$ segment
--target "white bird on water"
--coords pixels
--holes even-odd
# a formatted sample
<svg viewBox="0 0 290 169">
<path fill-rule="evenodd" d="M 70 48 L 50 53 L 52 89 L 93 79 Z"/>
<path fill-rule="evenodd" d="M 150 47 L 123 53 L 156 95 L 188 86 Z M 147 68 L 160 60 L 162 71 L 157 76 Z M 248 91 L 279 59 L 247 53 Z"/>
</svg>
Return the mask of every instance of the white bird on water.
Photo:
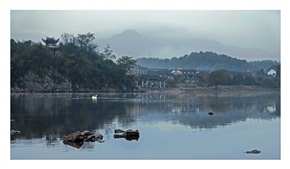
<svg viewBox="0 0 290 169">
<path fill-rule="evenodd" d="M 98 94 L 92 96 L 93 101 L 95 99 L 97 99 L 97 95 Z"/>
</svg>

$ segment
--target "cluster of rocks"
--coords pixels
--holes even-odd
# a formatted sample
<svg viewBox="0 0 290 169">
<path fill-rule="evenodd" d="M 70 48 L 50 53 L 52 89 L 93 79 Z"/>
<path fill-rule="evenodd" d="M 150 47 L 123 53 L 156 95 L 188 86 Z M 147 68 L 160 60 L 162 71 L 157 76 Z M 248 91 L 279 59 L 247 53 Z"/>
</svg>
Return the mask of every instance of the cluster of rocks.
<svg viewBox="0 0 290 169">
<path fill-rule="evenodd" d="M 87 141 L 93 142 L 97 141 L 101 143 L 103 138 L 103 135 L 98 133 L 93 133 L 89 131 L 85 130 L 87 131 L 79 132 L 81 131 L 77 131 L 67 136 L 63 137 L 63 143 L 66 144 L 67 144 L 73 147 L 80 148 L 86 140 Z"/>
<path fill-rule="evenodd" d="M 66 144 L 67 144 L 73 147 L 80 148 L 83 144 L 85 142 L 93 142 L 97 141 L 101 143 L 105 141 L 101 140 L 103 139 L 103 135 L 98 133 L 93 133 L 87 130 L 82 132 L 78 131 L 77 131 L 67 136 L 63 137 L 63 143 Z M 125 131 L 120 129 L 115 129 L 114 132 L 115 133 L 114 138 L 124 138 L 129 141 L 133 140 L 137 140 L 138 142 L 139 136 L 139 131 L 137 130 L 132 130 L 130 129 Z"/>
<path fill-rule="evenodd" d="M 77 131 L 67 136 L 64 136 L 63 139 L 63 143 L 66 144 L 67 144 L 73 147 L 80 148 L 83 144 L 85 141 L 90 142 L 94 142 L 96 141 L 101 143 L 105 141 L 101 140 L 103 139 L 103 135 L 98 133 L 94 133 L 86 130 L 87 131 L 79 132 L 81 131 Z M 135 140 L 138 141 L 140 134 L 138 130 L 134 130 L 130 129 L 125 131 L 120 129 L 115 129 L 114 132 L 114 138 L 124 138 L 129 141 Z M 256 149 L 252 150 L 250 150 L 245 152 L 245 153 L 250 154 L 257 154 L 261 153 L 261 151 Z M 20 133 L 20 131 L 12 130 L 11 131 L 11 135 L 18 134 Z"/>
</svg>

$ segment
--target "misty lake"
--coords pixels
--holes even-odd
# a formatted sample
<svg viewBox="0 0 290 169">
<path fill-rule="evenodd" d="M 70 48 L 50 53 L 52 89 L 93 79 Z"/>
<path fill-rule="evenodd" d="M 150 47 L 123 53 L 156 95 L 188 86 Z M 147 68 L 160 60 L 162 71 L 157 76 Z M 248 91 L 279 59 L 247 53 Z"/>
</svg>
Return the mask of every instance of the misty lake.
<svg viewBox="0 0 290 169">
<path fill-rule="evenodd" d="M 20 133 L 11 135 L 10 145 L 11 159 L 194 159 L 280 159 L 280 91 L 275 92 L 250 92 L 220 93 L 216 94 L 210 93 L 196 94 L 192 93 L 180 94 L 151 94 L 147 93 L 133 94 L 98 94 L 98 100 L 92 100 L 91 94 L 11 94 L 11 130 L 19 130 Z M 77 148 L 63 143 L 63 137 L 77 131 L 85 130 L 103 134 L 103 142 L 86 142 Z M 138 129 L 140 133 L 139 139 L 130 141 L 123 138 L 114 138 L 114 129 Z M 244 152 L 256 149 L 261 150 L 260 154 L 248 154 Z M 214 112 L 213 116 L 207 113 Z"/>
</svg>

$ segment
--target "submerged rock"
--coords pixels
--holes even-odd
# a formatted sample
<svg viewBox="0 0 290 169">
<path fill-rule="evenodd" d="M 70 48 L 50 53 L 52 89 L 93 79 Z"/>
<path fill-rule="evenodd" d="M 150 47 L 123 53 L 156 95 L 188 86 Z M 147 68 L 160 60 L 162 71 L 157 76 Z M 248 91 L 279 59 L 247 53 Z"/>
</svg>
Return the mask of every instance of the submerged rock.
<svg viewBox="0 0 290 169">
<path fill-rule="evenodd" d="M 20 132 L 22 131 L 15 130 L 11 130 L 11 135 L 18 134 L 22 133 Z"/>
<path fill-rule="evenodd" d="M 134 130 L 130 129 L 125 131 L 120 129 L 117 129 L 113 132 L 118 133 L 122 133 L 120 134 L 116 134 L 115 133 L 114 138 L 124 138 L 129 141 L 134 140 L 138 141 L 140 135 L 138 130 Z"/>
<path fill-rule="evenodd" d="M 257 154 L 261 153 L 261 151 L 256 149 L 248 151 L 247 151 L 244 153 L 251 154 Z"/>
<path fill-rule="evenodd" d="M 212 112 L 207 113 L 210 115 L 211 115 L 215 114 Z"/>
</svg>

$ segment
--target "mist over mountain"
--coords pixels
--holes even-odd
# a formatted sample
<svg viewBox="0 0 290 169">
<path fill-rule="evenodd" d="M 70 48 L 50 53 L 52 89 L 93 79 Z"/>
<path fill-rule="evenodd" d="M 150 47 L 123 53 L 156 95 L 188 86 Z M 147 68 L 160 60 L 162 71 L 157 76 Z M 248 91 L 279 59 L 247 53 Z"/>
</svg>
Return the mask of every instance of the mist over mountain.
<svg viewBox="0 0 290 169">
<path fill-rule="evenodd" d="M 142 35 L 135 30 L 126 30 L 119 34 L 114 35 L 107 39 L 96 39 L 96 43 L 102 48 L 109 44 L 113 50 L 116 55 L 120 56 L 127 55 L 135 58 L 148 57 L 169 58 L 182 56 L 189 53 L 193 52 L 206 51 L 210 51 L 214 52 L 218 54 L 224 54 L 236 58 L 241 59 L 245 59 L 249 61 L 260 60 L 270 60 L 274 57 L 278 55 L 272 52 L 254 48 L 243 48 L 235 46 L 231 46 L 225 45 L 217 41 L 203 38 L 179 38 L 167 37 L 160 38 Z"/>
<path fill-rule="evenodd" d="M 158 42 L 154 40 L 140 34 L 137 31 L 133 30 L 125 30 L 125 31 L 119 34 L 114 35 L 108 39 L 96 39 L 96 43 L 101 47 L 105 47 L 108 43 L 114 52 L 116 54 L 119 56 L 126 55 L 135 57 L 152 56 L 154 55 L 154 51 L 158 49 L 157 47 L 158 43 Z"/>
<path fill-rule="evenodd" d="M 244 59 L 248 61 L 265 60 L 272 60 L 272 58 L 276 58 L 281 54 L 254 48 L 243 48 L 235 46 L 230 46 L 214 40 L 210 39 L 203 38 L 179 37 L 178 36 L 170 37 L 163 36 L 162 38 L 154 36 L 146 35 L 141 34 L 135 30 L 131 29 L 114 35 L 109 38 L 105 39 L 100 39 L 97 35 L 95 41 L 101 50 L 109 44 L 111 48 L 114 52 L 117 57 L 124 56 L 131 56 L 136 59 L 136 58 L 147 57 L 168 58 L 184 56 L 185 54 L 189 54 L 192 52 L 206 51 L 210 51 L 214 52 L 218 54 L 224 54 L 233 57 L 233 58 Z M 31 40 L 35 42 L 41 42 L 41 38 L 45 38 L 47 36 L 43 34 L 33 33 L 12 33 L 11 38 L 21 41 L 24 40 Z M 58 36 L 51 35 L 48 37 L 53 37 L 58 38 Z"/>
</svg>

